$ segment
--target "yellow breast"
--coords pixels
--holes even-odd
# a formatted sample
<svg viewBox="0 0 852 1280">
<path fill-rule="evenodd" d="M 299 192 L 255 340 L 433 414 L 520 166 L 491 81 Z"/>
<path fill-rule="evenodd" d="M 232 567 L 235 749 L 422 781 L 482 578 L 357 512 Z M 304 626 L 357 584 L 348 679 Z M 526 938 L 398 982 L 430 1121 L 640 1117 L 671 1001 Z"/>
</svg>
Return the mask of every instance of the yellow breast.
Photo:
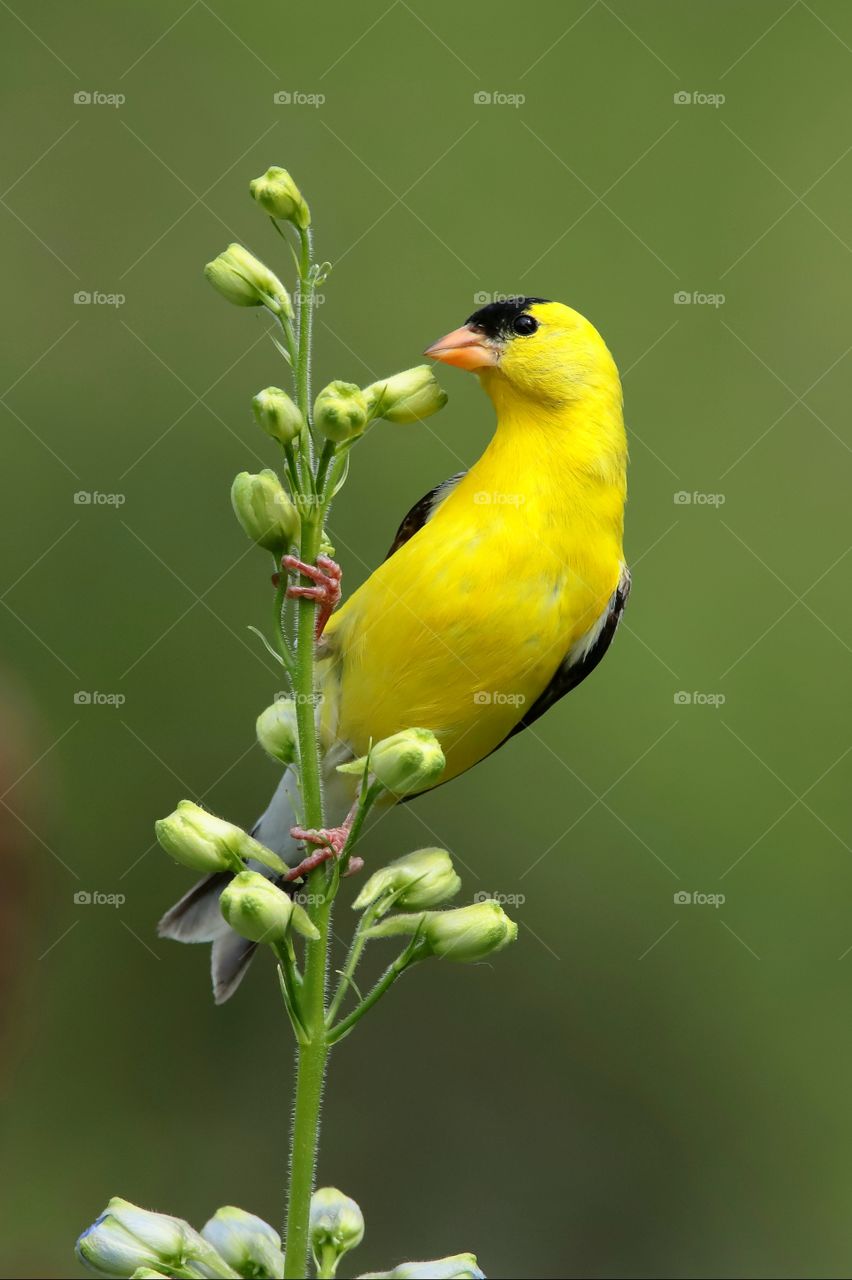
<svg viewBox="0 0 852 1280">
<path fill-rule="evenodd" d="M 505 415 L 489 448 L 422 529 L 372 574 L 332 619 L 327 631 L 329 658 L 326 680 L 334 686 L 334 712 L 328 730 L 362 754 L 368 743 L 410 726 L 431 728 L 441 739 L 447 758 L 446 780 L 479 761 L 499 744 L 545 688 L 570 649 L 595 625 L 616 587 L 622 567 L 623 474 L 590 466 L 568 445 L 570 433 L 563 421 L 562 449 L 555 449 L 548 425 L 516 420 Z"/>
</svg>

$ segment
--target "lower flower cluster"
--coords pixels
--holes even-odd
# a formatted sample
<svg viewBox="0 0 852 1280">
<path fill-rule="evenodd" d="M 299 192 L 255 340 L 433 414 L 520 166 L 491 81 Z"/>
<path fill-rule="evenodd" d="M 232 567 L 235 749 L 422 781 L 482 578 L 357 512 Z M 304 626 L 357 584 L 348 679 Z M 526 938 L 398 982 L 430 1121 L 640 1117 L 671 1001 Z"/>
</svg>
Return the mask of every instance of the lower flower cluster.
<svg viewBox="0 0 852 1280">
<path fill-rule="evenodd" d="M 115 1196 L 101 1215 L 77 1240 L 76 1256 L 96 1275 L 137 1279 L 162 1277 L 199 1277 L 254 1280 L 276 1280 L 284 1275 L 284 1254 L 280 1235 L 261 1218 L 231 1205 L 220 1208 L 199 1232 L 182 1219 L 144 1209 Z M 361 1243 L 365 1232 L 364 1216 L 356 1202 L 332 1186 L 314 1191 L 310 1212 L 310 1244 L 318 1278 L 334 1277 L 341 1258 Z M 388 1271 L 365 1273 L 361 1280 L 486 1280 L 472 1253 L 462 1253 L 431 1261 L 405 1262 Z"/>
</svg>

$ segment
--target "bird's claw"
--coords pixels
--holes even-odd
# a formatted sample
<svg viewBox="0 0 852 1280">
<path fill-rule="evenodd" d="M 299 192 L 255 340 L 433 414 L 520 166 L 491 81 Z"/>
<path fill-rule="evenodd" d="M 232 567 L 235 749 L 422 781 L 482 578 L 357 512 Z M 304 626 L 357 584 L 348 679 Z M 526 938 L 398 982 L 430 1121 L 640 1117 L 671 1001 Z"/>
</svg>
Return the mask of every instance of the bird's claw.
<svg viewBox="0 0 852 1280">
<path fill-rule="evenodd" d="M 297 573 L 311 581 L 313 586 L 289 585 L 286 593 L 288 598 L 315 600 L 319 605 L 316 619 L 315 636 L 319 640 L 334 609 L 341 599 L 341 587 L 342 571 L 339 565 L 329 557 L 324 555 L 319 555 L 315 566 L 306 563 L 291 555 L 285 555 L 282 559 L 282 567 L 292 573 Z"/>
<path fill-rule="evenodd" d="M 334 828 L 308 829 L 297 826 L 291 827 L 290 834 L 294 840 L 317 846 L 314 851 L 288 872 L 285 878 L 289 882 L 303 878 L 317 867 L 334 858 L 339 858 L 343 852 L 350 833 L 350 824 L 345 824 L 340 827 Z M 351 856 L 344 874 L 348 876 L 354 874 L 362 869 L 364 864 L 362 858 Z"/>
</svg>

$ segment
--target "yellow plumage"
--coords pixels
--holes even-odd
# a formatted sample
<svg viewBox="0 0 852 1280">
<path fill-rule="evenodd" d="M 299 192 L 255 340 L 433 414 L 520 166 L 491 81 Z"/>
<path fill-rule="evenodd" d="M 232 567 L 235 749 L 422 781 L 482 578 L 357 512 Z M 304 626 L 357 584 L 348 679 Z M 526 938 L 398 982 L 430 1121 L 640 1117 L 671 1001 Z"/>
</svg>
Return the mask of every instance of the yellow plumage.
<svg viewBox="0 0 852 1280">
<path fill-rule="evenodd" d="M 482 340 L 495 355 L 477 371 L 497 413 L 497 432 L 482 457 L 438 505 L 430 519 L 372 574 L 332 618 L 325 631 L 321 679 L 325 696 L 324 733 L 360 756 L 373 741 L 410 726 L 429 727 L 439 736 L 447 759 L 444 781 L 472 766 L 500 744 L 546 688 L 566 658 L 599 625 L 624 574 L 622 543 L 626 458 L 621 389 L 616 367 L 600 335 L 581 315 L 559 303 L 538 303 L 525 308 L 537 325 L 536 332 Z"/>
</svg>

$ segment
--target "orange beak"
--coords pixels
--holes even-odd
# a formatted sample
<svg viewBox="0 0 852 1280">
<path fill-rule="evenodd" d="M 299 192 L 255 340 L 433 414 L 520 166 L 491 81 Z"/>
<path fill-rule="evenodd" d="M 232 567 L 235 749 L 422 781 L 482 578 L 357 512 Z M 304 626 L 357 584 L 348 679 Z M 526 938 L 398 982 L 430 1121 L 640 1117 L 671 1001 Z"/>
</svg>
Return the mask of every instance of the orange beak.
<svg viewBox="0 0 852 1280">
<path fill-rule="evenodd" d="M 430 346 L 424 353 L 428 357 L 456 367 L 472 371 L 497 364 L 499 353 L 483 334 L 466 325 L 450 333 Z"/>
</svg>

